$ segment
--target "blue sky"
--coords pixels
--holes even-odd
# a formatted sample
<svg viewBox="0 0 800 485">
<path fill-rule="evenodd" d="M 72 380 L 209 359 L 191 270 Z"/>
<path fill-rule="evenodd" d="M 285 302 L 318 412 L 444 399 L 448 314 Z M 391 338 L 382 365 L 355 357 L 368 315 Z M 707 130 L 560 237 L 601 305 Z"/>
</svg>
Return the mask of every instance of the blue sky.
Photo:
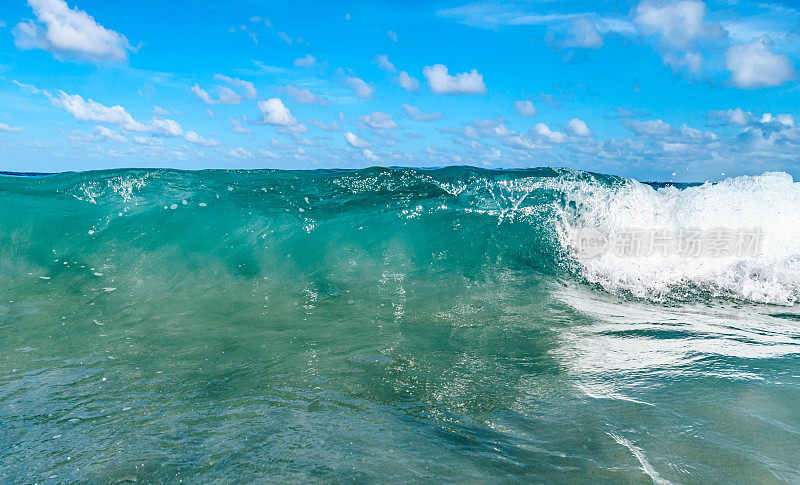
<svg viewBox="0 0 800 485">
<path fill-rule="evenodd" d="M 652 180 L 699 181 L 780 169 L 800 177 L 800 129 L 797 61 L 800 56 L 800 11 L 791 4 L 739 1 L 704 2 L 697 0 L 624 2 L 605 1 L 365 2 L 111 2 L 95 0 L 7 0 L 0 12 L 0 171 L 57 171 L 128 167 L 313 169 L 330 167 L 471 165 L 494 168 L 563 166 Z"/>
</svg>

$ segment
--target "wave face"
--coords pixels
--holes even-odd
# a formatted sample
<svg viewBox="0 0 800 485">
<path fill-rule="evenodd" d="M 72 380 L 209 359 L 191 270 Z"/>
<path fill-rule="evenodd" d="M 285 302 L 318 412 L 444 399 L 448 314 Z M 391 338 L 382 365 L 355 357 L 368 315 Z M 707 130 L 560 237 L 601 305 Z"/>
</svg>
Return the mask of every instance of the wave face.
<svg viewBox="0 0 800 485">
<path fill-rule="evenodd" d="M 716 184 L 671 186 L 561 169 L 498 171 L 456 167 L 433 170 L 391 169 L 296 171 L 214 171 L 125 170 L 40 176 L 0 176 L 0 474 L 0 482 L 210 482 L 403 481 L 425 481 L 430 477 L 459 482 L 661 482 L 798 482 L 800 318 L 794 305 L 800 295 L 800 185 L 780 172 L 732 179 Z M 632 228 L 641 231 L 759 229 L 759 252 L 752 254 L 617 253 L 610 244 Z M 603 238 L 602 251 L 587 255 L 582 236 L 589 229 Z"/>
<path fill-rule="evenodd" d="M 9 249 L 0 262 L 6 270 L 35 267 L 38 275 L 61 273 L 76 265 L 138 275 L 175 277 L 170 267 L 182 266 L 195 272 L 198 263 L 215 268 L 215 277 L 252 277 L 283 265 L 324 270 L 346 280 L 351 269 L 340 266 L 342 258 L 375 266 L 397 257 L 431 274 L 449 270 L 485 277 L 515 269 L 545 276 L 583 280 L 615 294 L 660 301 L 723 297 L 760 303 L 792 305 L 800 294 L 800 184 L 782 172 L 695 186 L 657 186 L 626 179 L 564 170 L 488 171 L 464 168 L 434 170 L 387 169 L 299 172 L 273 171 L 221 171 L 187 172 L 130 170 L 36 177 L 1 177 L 0 186 L 5 213 L 0 220 L 0 242 Z M 759 254 L 748 257 L 604 254 L 591 258 L 577 258 L 575 243 L 578 232 L 587 226 L 609 235 L 626 228 L 678 231 L 682 229 L 758 228 L 764 237 Z"/>
</svg>

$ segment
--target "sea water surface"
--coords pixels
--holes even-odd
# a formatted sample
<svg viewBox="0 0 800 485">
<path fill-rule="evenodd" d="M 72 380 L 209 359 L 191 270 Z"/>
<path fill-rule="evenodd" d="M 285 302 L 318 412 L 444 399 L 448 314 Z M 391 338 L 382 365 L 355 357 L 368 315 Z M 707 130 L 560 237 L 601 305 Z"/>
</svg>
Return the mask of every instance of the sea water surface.
<svg viewBox="0 0 800 485">
<path fill-rule="evenodd" d="M 0 483 L 121 482 L 422 482 L 427 481 L 532 483 L 800 483 L 800 199 L 800 184 L 780 172 L 732 179 L 715 184 L 673 186 L 559 169 L 494 171 L 455 167 L 435 170 L 387 169 L 296 171 L 218 171 L 122 170 L 37 176 L 0 175 Z M 618 227 L 759 227 L 764 233 L 763 253 L 751 258 L 577 258 L 573 243 L 575 231 L 588 224 L 608 231 Z"/>
</svg>

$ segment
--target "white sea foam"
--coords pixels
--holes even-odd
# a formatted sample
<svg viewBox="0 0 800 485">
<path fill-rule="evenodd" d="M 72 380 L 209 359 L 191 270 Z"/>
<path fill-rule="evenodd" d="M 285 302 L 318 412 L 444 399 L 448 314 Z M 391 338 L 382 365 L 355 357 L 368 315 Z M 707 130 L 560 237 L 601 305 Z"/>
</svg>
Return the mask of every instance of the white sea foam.
<svg viewBox="0 0 800 485">
<path fill-rule="evenodd" d="M 680 189 L 669 187 L 657 189 L 633 180 L 614 186 L 592 181 L 564 181 L 560 188 L 567 198 L 560 210 L 559 239 L 562 247 L 570 252 L 579 266 L 582 276 L 612 292 L 628 292 L 636 297 L 663 300 L 682 293 L 704 292 L 716 296 L 724 296 L 755 302 L 791 305 L 800 300 L 800 186 L 787 173 L 766 173 L 759 176 L 730 178 L 718 183 Z M 683 229 L 711 230 L 717 228 L 759 228 L 763 236 L 761 251 L 758 256 L 692 257 L 659 254 L 635 256 L 622 256 L 608 252 L 593 258 L 578 258 L 576 244 L 577 233 L 584 227 L 592 227 L 604 234 L 612 234 L 630 228 L 676 231 Z"/>
</svg>

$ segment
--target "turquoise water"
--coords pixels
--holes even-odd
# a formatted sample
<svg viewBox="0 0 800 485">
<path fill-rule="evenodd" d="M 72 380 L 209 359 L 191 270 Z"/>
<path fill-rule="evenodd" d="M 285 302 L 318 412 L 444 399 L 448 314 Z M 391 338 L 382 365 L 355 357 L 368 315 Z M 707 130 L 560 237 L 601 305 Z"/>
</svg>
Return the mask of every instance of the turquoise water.
<svg viewBox="0 0 800 485">
<path fill-rule="evenodd" d="M 685 274 L 679 283 L 660 277 L 653 267 L 603 260 L 589 267 L 574 259 L 564 235 L 573 222 L 639 194 L 674 211 L 652 209 L 638 198 L 625 203 L 632 211 L 703 218 L 725 219 L 729 205 L 714 207 L 717 191 L 745 190 L 739 219 L 773 210 L 775 220 L 794 216 L 796 183 L 773 177 L 700 187 L 656 187 L 614 177 L 551 169 L 504 171 L 452 168 L 436 170 L 282 171 L 202 171 L 126 170 L 33 177 L 0 176 L 0 482 L 59 482 L 400 481 L 612 483 L 800 482 L 800 312 L 796 310 L 795 233 L 781 232 L 781 246 L 749 266 L 738 263 Z M 752 196 L 757 185 L 783 195 L 788 207 Z"/>
</svg>

